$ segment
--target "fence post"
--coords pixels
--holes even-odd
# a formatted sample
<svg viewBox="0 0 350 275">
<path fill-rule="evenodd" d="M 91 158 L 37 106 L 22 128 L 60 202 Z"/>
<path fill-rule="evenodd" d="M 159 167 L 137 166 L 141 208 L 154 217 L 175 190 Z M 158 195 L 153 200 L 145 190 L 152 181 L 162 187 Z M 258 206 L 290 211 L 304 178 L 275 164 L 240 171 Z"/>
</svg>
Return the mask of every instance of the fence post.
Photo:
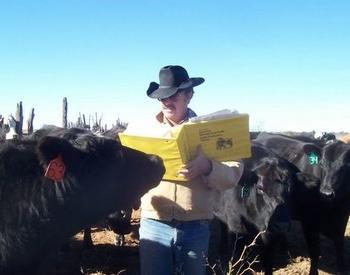
<svg viewBox="0 0 350 275">
<path fill-rule="evenodd" d="M 65 96 L 63 99 L 63 126 L 62 124 L 63 128 L 67 128 L 67 112 L 68 106 L 67 99 Z"/>
<path fill-rule="evenodd" d="M 27 123 L 28 135 L 32 134 L 33 132 L 34 127 L 33 126 L 33 122 L 35 114 L 34 113 L 34 108 L 32 108 L 30 113 L 29 116 Z"/>
<path fill-rule="evenodd" d="M 18 104 L 17 102 L 17 107 L 15 121 L 16 119 L 16 125 L 15 130 L 19 137 L 22 137 L 23 131 L 22 132 L 23 124 L 23 111 L 22 102 L 21 100 Z"/>
</svg>

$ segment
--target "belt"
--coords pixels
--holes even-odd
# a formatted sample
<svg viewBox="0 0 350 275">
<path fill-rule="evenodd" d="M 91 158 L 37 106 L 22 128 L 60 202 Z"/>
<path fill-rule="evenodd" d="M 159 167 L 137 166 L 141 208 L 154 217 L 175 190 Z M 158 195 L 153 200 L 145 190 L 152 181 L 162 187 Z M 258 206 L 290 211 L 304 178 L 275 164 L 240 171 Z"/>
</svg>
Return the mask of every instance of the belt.
<svg viewBox="0 0 350 275">
<path fill-rule="evenodd" d="M 158 221 L 169 225 L 173 227 L 176 227 L 182 224 L 198 224 L 196 223 L 203 224 L 208 224 L 209 222 L 209 220 L 208 219 L 194 220 L 189 221 L 185 221 L 173 219 L 169 221 L 160 220 L 156 220 Z"/>
</svg>

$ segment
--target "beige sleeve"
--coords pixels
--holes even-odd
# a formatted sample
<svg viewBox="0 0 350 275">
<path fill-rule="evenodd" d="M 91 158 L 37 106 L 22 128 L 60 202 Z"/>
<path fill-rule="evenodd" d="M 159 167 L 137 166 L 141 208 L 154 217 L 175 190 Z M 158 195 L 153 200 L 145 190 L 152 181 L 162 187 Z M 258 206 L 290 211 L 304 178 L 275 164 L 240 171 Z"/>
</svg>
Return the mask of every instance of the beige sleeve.
<svg viewBox="0 0 350 275">
<path fill-rule="evenodd" d="M 239 181 L 243 173 L 244 165 L 242 161 L 232 161 L 222 162 L 212 161 L 212 170 L 208 176 L 203 176 L 209 187 L 222 191 L 230 188 L 236 185 Z"/>
</svg>

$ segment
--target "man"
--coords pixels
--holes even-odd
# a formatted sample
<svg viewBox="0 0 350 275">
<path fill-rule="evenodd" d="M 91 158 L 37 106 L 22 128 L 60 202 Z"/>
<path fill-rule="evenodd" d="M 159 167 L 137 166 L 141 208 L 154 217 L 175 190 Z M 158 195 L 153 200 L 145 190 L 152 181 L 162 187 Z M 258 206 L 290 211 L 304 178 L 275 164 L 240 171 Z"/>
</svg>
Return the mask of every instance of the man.
<svg viewBox="0 0 350 275">
<path fill-rule="evenodd" d="M 178 173 L 187 181 L 171 181 L 163 179 L 158 186 L 152 189 L 141 198 L 140 253 L 141 275 L 164 275 L 177 273 L 182 274 L 198 275 L 205 274 L 205 269 L 209 238 L 209 221 L 212 217 L 212 202 L 214 189 L 225 190 L 237 184 L 243 172 L 243 163 L 234 161 L 222 163 L 207 158 L 199 147 L 196 158 L 180 167 Z M 160 124 L 170 128 L 181 124 L 196 115 L 188 106 L 194 93 L 193 88 L 203 83 L 203 78 L 190 78 L 187 72 L 183 67 L 175 65 L 162 67 L 159 74 L 159 84 L 151 82 L 146 94 L 151 98 L 159 99 L 161 110 L 156 116 L 154 127 Z"/>
</svg>

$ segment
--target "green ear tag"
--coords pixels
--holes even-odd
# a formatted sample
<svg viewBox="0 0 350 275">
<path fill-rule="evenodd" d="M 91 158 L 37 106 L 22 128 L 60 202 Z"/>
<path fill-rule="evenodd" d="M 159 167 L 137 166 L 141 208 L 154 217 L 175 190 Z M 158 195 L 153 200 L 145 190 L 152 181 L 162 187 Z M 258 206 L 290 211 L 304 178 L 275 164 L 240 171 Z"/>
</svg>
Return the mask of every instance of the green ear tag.
<svg viewBox="0 0 350 275">
<path fill-rule="evenodd" d="M 319 158 L 317 154 L 313 152 L 309 153 L 307 156 L 308 164 L 314 166 L 312 165 L 317 165 L 319 162 Z"/>
<path fill-rule="evenodd" d="M 248 197 L 250 192 L 248 191 L 250 191 L 248 186 L 245 185 L 241 187 L 241 198 L 245 198 Z"/>
</svg>

